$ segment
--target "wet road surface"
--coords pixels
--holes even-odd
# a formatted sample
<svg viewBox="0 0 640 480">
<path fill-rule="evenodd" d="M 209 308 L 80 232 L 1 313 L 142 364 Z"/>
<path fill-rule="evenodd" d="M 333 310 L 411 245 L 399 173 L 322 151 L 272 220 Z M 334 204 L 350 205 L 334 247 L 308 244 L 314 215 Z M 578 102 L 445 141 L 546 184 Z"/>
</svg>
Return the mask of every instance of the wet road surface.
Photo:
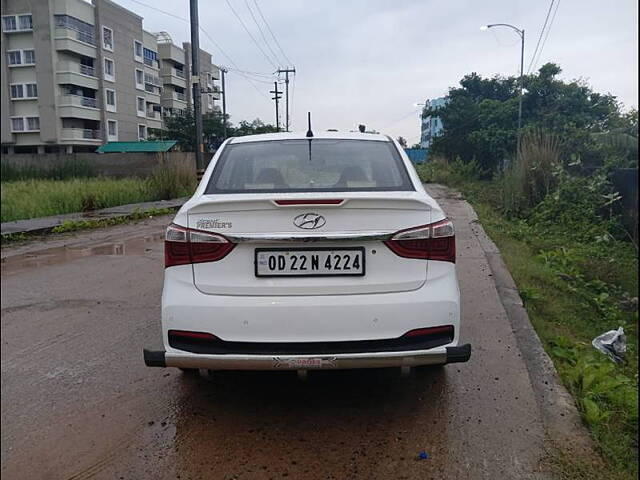
<svg viewBox="0 0 640 480">
<path fill-rule="evenodd" d="M 3 479 L 283 479 L 368 479 L 551 478 L 545 463 L 545 434 L 534 392 L 510 325 L 496 291 L 482 246 L 487 241 L 469 204 L 438 189 L 434 193 L 457 227 L 458 267 L 462 299 L 462 340 L 473 344 L 471 362 L 415 371 L 406 379 L 395 370 L 312 372 L 304 383 L 290 372 L 226 372 L 205 378 L 170 369 L 145 368 L 142 359 L 142 346 L 160 347 L 159 313 L 163 269 L 162 230 L 171 219 L 166 217 L 98 232 L 77 234 L 74 239 L 3 250 L 2 275 L 2 426 L 1 471 Z M 421 450 L 428 454 L 428 459 L 418 460 Z"/>
</svg>

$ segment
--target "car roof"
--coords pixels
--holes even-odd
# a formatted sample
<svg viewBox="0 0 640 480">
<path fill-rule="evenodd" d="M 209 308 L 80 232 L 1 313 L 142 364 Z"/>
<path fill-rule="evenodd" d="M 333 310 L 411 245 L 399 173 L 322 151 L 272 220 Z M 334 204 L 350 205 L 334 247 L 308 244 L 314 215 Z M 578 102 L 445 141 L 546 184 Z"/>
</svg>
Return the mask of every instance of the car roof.
<svg viewBox="0 0 640 480">
<path fill-rule="evenodd" d="M 282 133 L 271 133 L 245 136 L 232 138 L 229 143 L 234 144 L 263 141 L 288 140 L 302 140 L 309 139 L 304 132 L 284 132 Z M 389 137 L 385 135 L 379 134 L 349 132 L 314 132 L 313 139 L 335 139 L 356 140 L 379 141 L 390 141 Z"/>
</svg>

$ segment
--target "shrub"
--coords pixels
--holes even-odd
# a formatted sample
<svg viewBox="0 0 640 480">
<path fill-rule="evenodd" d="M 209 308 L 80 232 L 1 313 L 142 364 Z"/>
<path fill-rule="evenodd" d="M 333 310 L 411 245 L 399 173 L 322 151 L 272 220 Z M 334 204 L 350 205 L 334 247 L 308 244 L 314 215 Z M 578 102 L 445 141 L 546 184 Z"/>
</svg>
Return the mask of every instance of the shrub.
<svg viewBox="0 0 640 480">
<path fill-rule="evenodd" d="M 561 166 L 560 154 L 561 144 L 557 136 L 542 130 L 537 129 L 529 131 L 523 135 L 518 156 L 515 162 L 505 170 L 502 180 L 503 186 L 503 212 L 510 217 L 515 217 L 524 215 L 534 206 L 544 199 L 555 185 L 558 171 Z"/>
<path fill-rule="evenodd" d="M 179 163 L 161 166 L 156 168 L 146 182 L 145 188 L 149 196 L 155 200 L 170 199 L 177 198 L 189 195 L 194 191 L 196 184 L 196 180 L 192 172 L 186 165 Z"/>
</svg>

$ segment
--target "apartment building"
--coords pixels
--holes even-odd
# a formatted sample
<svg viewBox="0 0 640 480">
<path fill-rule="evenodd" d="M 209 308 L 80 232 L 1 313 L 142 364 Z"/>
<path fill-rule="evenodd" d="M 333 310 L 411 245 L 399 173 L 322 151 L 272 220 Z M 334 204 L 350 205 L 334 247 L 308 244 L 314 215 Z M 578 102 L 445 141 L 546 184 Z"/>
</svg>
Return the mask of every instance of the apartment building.
<svg viewBox="0 0 640 480">
<path fill-rule="evenodd" d="M 421 138 L 420 143 L 421 147 L 426 149 L 430 148 L 433 139 L 441 134 L 444 128 L 441 118 L 437 116 L 423 116 L 421 121 Z M 425 106 L 423 110 L 423 115 L 428 109 L 444 107 L 448 101 L 448 97 L 442 97 L 429 100 L 428 98 L 425 102 Z"/>
<path fill-rule="evenodd" d="M 160 65 L 160 73 L 163 85 L 162 104 L 165 115 L 178 114 L 185 110 L 188 106 L 193 104 L 192 91 L 188 86 L 192 84 L 191 65 L 191 44 L 186 42 L 180 47 L 174 44 L 169 34 L 161 31 L 157 36 Z M 212 63 L 211 54 L 202 50 L 200 52 L 201 88 L 202 112 L 206 114 L 220 111 L 215 101 L 220 99 L 220 91 L 218 86 L 213 82 L 220 79 L 220 72 L 218 67 Z"/>
<path fill-rule="evenodd" d="M 188 107 L 191 100 L 188 56 L 183 43 L 183 49 L 158 41 L 158 35 L 143 30 L 143 18 L 109 0 L 2 0 L 1 111 L 0 137 L 3 152 L 58 152 L 93 151 L 100 145 L 109 141 L 134 141 L 147 139 L 151 129 L 162 128 L 163 116 Z M 203 78 L 211 79 L 207 87 L 212 92 L 203 94 L 203 112 L 215 111 L 217 69 L 211 62 L 211 55 L 201 50 Z M 184 78 L 179 77 L 181 68 Z"/>
</svg>

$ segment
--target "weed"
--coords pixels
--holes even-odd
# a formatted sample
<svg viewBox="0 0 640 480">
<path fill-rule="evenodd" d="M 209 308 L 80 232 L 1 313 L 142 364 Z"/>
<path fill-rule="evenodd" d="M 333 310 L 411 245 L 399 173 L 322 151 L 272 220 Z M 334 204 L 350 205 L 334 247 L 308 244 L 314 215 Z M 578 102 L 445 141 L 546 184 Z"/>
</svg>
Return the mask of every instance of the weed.
<svg viewBox="0 0 640 480">
<path fill-rule="evenodd" d="M 143 211 L 135 211 L 131 214 L 117 217 L 93 220 L 69 220 L 65 221 L 60 225 L 52 229 L 52 233 L 64 233 L 81 230 L 99 228 L 127 223 L 133 221 L 164 215 L 172 214 L 176 210 L 169 208 L 163 209 L 151 209 Z"/>
<path fill-rule="evenodd" d="M 531 321 L 556 367 L 562 380 L 575 399 L 579 410 L 602 453 L 603 466 L 591 468 L 585 459 L 565 456 L 560 450 L 554 462 L 563 478 L 600 479 L 605 471 L 608 478 L 635 479 L 638 471 L 637 441 L 638 437 L 638 314 L 637 310 L 638 274 L 637 249 L 618 232 L 619 222 L 607 207 L 618 200 L 605 177 L 597 173 L 588 177 L 569 176 L 565 171 L 555 171 L 548 193 L 536 204 L 530 204 L 529 211 L 514 217 L 514 211 L 505 207 L 503 193 L 504 181 L 501 177 L 490 182 L 452 176 L 450 166 L 433 165 L 419 172 L 427 179 L 447 177 L 450 186 L 456 186 L 473 205 L 486 231 L 500 249 L 520 292 Z M 595 336 L 623 325 L 627 338 L 627 361 L 616 365 L 590 345 Z"/>
</svg>

